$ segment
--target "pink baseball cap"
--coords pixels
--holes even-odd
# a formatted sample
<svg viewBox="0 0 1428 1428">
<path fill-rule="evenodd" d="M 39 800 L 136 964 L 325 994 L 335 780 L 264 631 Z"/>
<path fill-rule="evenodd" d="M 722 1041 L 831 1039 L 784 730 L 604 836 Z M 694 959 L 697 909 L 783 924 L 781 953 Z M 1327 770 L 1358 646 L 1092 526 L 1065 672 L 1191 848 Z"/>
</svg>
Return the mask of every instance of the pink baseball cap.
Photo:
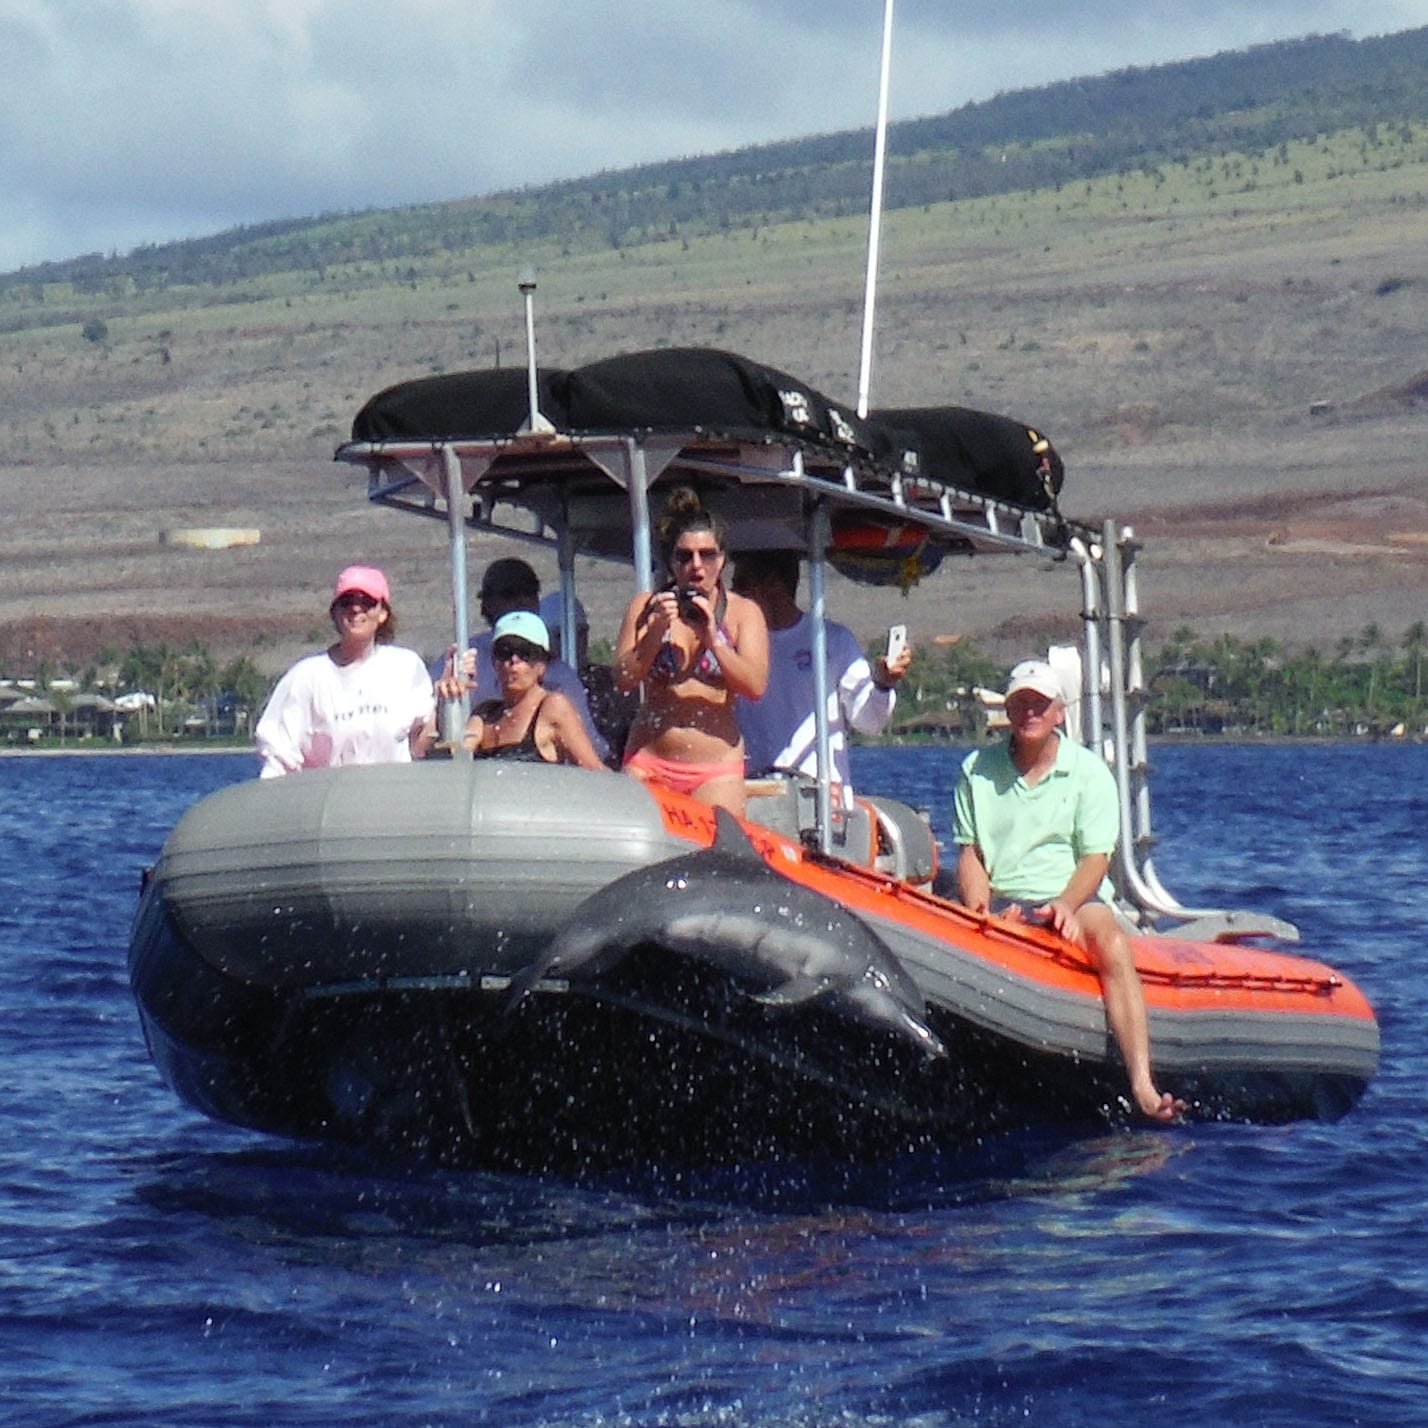
<svg viewBox="0 0 1428 1428">
<path fill-rule="evenodd" d="M 332 599 L 334 603 L 345 594 L 352 592 L 362 593 L 391 607 L 390 586 L 382 571 L 374 567 L 359 565 L 353 565 L 344 569 L 337 578 Z"/>
</svg>

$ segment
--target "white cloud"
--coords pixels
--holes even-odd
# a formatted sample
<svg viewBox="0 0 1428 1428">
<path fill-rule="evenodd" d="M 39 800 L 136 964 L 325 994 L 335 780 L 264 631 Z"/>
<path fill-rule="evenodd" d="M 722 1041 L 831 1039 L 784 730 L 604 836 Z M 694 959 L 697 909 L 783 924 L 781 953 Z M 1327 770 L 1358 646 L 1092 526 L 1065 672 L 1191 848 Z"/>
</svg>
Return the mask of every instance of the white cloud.
<svg viewBox="0 0 1428 1428">
<path fill-rule="evenodd" d="M 7 84 L 0 91 L 0 269 L 96 249 L 117 250 L 263 219 L 465 196 L 512 185 L 869 123 L 874 107 L 882 0 L 628 0 L 612 8 L 561 0 L 168 0 L 0 0 L 0 52 L 6 56 Z M 1428 0 L 1201 0 L 1090 0 L 1075 9 L 1058 0 L 1026 0 L 1014 12 L 960 0 L 898 0 L 894 115 L 932 114 L 1001 91 L 1313 32 L 1376 33 L 1428 23 Z"/>
</svg>

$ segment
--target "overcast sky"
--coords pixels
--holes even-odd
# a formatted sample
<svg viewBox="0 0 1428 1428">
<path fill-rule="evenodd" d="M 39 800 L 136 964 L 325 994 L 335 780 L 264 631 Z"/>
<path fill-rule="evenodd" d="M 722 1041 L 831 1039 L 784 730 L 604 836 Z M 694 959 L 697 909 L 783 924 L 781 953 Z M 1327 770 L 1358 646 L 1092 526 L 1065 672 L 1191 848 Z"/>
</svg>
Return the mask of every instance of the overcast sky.
<svg viewBox="0 0 1428 1428">
<path fill-rule="evenodd" d="M 505 187 L 872 123 L 884 0 L 0 0 L 0 268 L 206 234 L 247 222 L 477 195 Z M 1379 34 L 1428 24 L 1428 0 L 1020 0 L 1014 7 L 956 0 L 897 0 L 892 117 L 939 113 L 1002 91 L 1314 33 Z"/>
</svg>

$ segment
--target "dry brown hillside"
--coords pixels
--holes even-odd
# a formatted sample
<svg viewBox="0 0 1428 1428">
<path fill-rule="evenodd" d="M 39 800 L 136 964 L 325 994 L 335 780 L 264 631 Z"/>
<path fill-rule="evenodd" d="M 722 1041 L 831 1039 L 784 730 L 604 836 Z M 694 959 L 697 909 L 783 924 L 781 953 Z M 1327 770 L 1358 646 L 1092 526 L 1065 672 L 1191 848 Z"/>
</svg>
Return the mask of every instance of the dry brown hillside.
<svg viewBox="0 0 1428 1428">
<path fill-rule="evenodd" d="M 1374 621 L 1390 636 L 1428 613 L 1428 377 L 1428 155 L 1348 176 L 1306 152 L 1298 184 L 1172 196 L 1145 177 L 893 214 L 887 226 L 875 373 L 876 401 L 890 405 L 950 400 L 1018 414 L 1048 431 L 1067 460 L 1067 510 L 1131 523 L 1146 540 L 1141 592 L 1154 635 L 1178 626 L 1327 644 Z M 359 481 L 329 459 L 366 394 L 409 375 L 521 360 L 516 254 L 425 270 L 408 284 L 268 284 L 165 313 L 76 301 L 70 323 L 13 322 L 0 335 L 0 397 L 7 425 L 0 480 L 0 665 L 44 656 L 71 663 L 133 640 L 205 641 L 220 655 L 252 648 L 270 669 L 322 638 L 328 582 L 343 562 L 370 558 L 390 569 L 407 639 L 428 651 L 444 643 L 449 620 L 442 527 L 367 507 Z M 863 235 L 859 223 L 787 226 L 587 254 L 539 254 L 538 339 L 542 358 L 562 366 L 658 343 L 720 345 L 786 368 L 846 400 L 855 390 Z M 1075 615 L 1074 581 L 1044 579 L 1025 561 L 951 561 L 911 599 L 838 584 L 833 607 L 862 635 L 904 619 L 917 639 L 959 632 L 1008 657 Z M 626 573 L 593 565 L 580 570 L 597 635 L 612 633 Z M 259 530 L 257 545 L 192 551 L 161 542 L 161 533 L 208 525 Z M 78 316 L 104 316 L 106 340 L 86 340 Z"/>
</svg>

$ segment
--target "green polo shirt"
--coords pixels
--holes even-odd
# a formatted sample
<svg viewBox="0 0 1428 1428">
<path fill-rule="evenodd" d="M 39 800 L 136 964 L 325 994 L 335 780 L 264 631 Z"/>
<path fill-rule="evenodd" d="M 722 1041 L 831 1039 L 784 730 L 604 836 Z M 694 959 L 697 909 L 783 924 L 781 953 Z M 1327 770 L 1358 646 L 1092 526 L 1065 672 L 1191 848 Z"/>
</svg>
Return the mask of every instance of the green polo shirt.
<svg viewBox="0 0 1428 1428">
<path fill-rule="evenodd" d="M 1111 854 L 1119 837 L 1119 798 L 1114 776 L 1097 754 L 1060 735 L 1053 769 L 1036 786 L 1028 786 L 1012 761 L 1008 741 L 974 752 L 964 761 L 955 795 L 955 841 L 960 845 L 974 845 L 981 851 L 995 896 L 1040 904 L 1062 893 L 1081 858 L 1091 854 Z M 1097 894 L 1109 902 L 1115 891 L 1107 878 Z"/>
</svg>

